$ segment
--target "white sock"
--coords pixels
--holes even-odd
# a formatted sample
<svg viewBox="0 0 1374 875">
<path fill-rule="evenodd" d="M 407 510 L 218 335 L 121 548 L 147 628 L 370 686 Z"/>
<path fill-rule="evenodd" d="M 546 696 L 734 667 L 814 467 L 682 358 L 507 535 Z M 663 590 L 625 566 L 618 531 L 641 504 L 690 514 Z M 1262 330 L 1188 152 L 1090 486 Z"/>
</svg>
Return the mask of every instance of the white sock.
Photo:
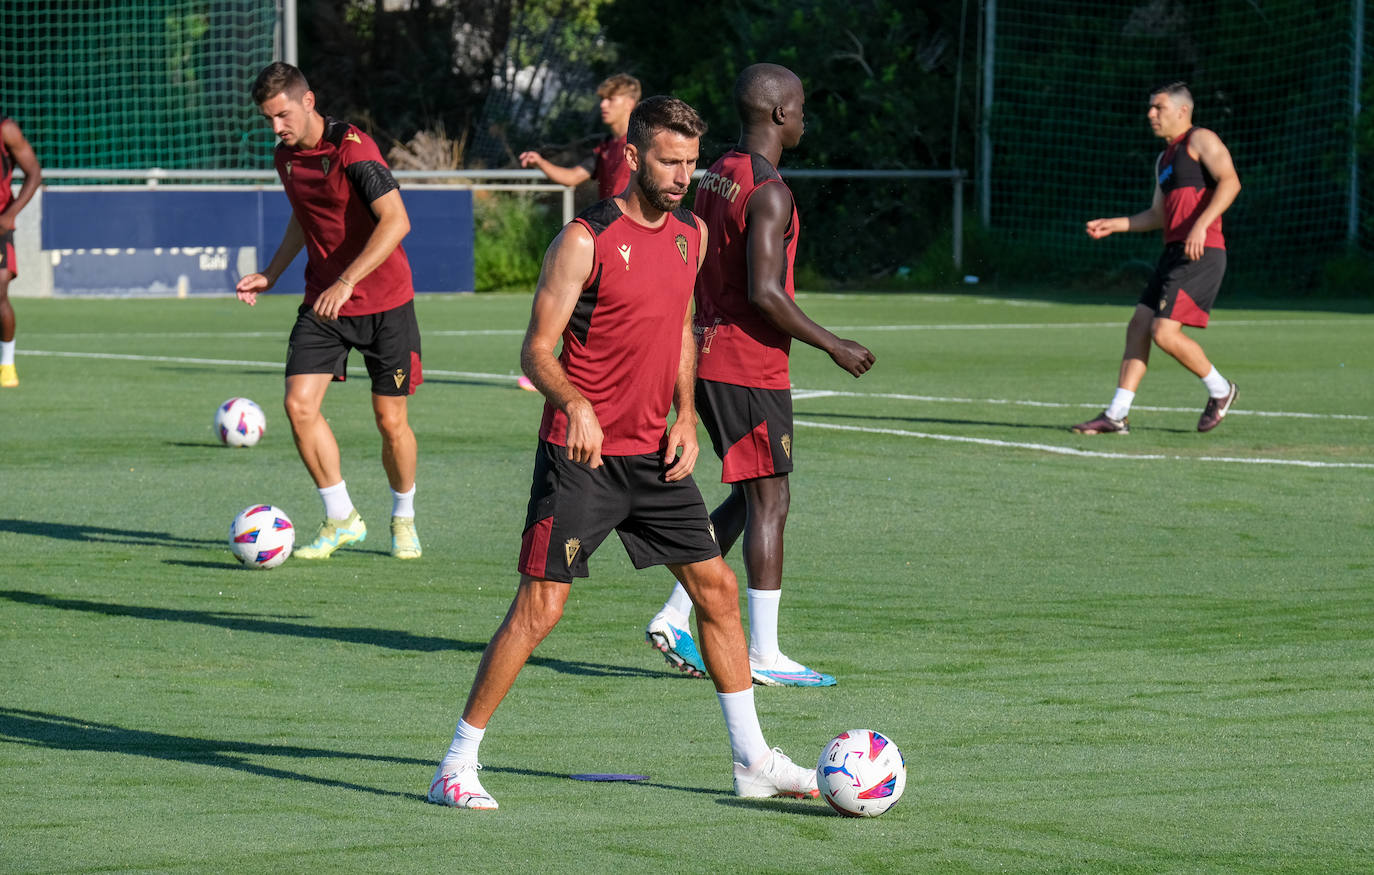
<svg viewBox="0 0 1374 875">
<path fill-rule="evenodd" d="M 1230 393 L 1230 384 L 1228 380 L 1221 375 L 1215 367 L 1213 367 L 1207 376 L 1201 378 L 1209 393 L 1210 397 L 1215 398 L 1223 398 Z"/>
<path fill-rule="evenodd" d="M 346 519 L 354 510 L 354 506 L 348 494 L 345 481 L 341 481 L 333 486 L 321 488 L 318 491 L 324 503 L 326 518 L 338 520 Z"/>
<path fill-rule="evenodd" d="M 742 691 L 718 694 L 730 741 L 733 760 L 748 769 L 764 761 L 771 753 L 762 733 L 754 703 L 754 692 L 752 686 Z"/>
<path fill-rule="evenodd" d="M 0 365 L 13 365 L 15 360 L 15 340 L 5 342 L 0 340 Z"/>
<path fill-rule="evenodd" d="M 1106 415 L 1112 419 L 1119 420 L 1127 416 L 1136 393 L 1118 387 L 1106 411 Z"/>
<path fill-rule="evenodd" d="M 485 733 L 485 728 L 475 728 L 460 718 L 449 749 L 441 762 L 438 770 L 440 775 L 452 770 L 450 767 L 464 761 L 478 762 L 478 750 Z"/>
<path fill-rule="evenodd" d="M 747 588 L 750 635 L 750 656 L 764 665 L 770 665 L 779 653 L 778 636 L 778 620 L 781 590 L 759 590 Z"/>
<path fill-rule="evenodd" d="M 414 503 L 416 488 L 413 484 L 410 490 L 403 493 L 391 490 L 393 498 L 393 517 L 408 517 L 412 518 L 415 516 Z"/>
<path fill-rule="evenodd" d="M 681 582 L 677 582 L 669 598 L 664 604 L 663 612 L 671 624 L 680 628 L 686 628 L 693 605 L 690 597 Z"/>
</svg>

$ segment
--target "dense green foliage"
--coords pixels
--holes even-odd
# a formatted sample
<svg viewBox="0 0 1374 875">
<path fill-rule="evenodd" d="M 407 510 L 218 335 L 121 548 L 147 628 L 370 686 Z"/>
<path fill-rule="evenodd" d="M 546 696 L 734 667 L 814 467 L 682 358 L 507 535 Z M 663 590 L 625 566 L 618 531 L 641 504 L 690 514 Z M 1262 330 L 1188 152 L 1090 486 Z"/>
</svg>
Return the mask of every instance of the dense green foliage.
<svg viewBox="0 0 1374 875">
<path fill-rule="evenodd" d="M 805 761 L 837 732 L 862 724 L 888 733 L 905 752 L 910 776 L 901 804 L 876 821 L 842 820 L 820 802 L 743 802 L 730 795 L 729 751 L 711 684 L 679 677 L 643 641 L 643 627 L 672 585 L 662 570 L 635 571 L 614 537 L 592 557 L 592 578 L 575 583 L 564 618 L 521 674 L 483 742 L 484 781 L 503 806 L 496 812 L 447 811 L 421 802 L 488 639 L 510 604 L 541 401 L 513 384 L 529 295 L 421 296 L 426 381 L 409 405 L 421 452 L 416 504 L 425 557 L 405 564 L 386 556 L 387 491 L 361 363 L 325 399 L 353 499 L 373 530 L 366 543 L 315 565 L 295 559 L 268 573 L 237 568 L 225 547 L 227 524 L 242 507 L 269 500 L 309 531 L 322 509 L 280 412 L 284 342 L 298 299 L 150 301 L 23 300 L 19 388 L 0 390 L 5 506 L 0 513 L 0 764 L 5 796 L 0 817 L 4 872 L 835 872 L 1351 872 L 1368 870 L 1374 825 L 1371 572 L 1374 568 L 1374 468 L 1302 467 L 1257 460 L 1374 465 L 1371 315 L 1225 310 L 1209 332 L 1208 349 L 1242 388 L 1237 410 L 1208 436 L 1192 430 L 1203 395 L 1194 377 L 1164 361 L 1146 379 L 1128 438 L 1075 437 L 1064 426 L 1096 413 L 1110 388 L 1127 308 L 934 295 L 803 295 L 805 309 L 874 348 L 878 365 L 857 382 L 809 347 L 793 353 L 798 422 L 781 630 L 784 651 L 840 678 L 836 688 L 756 690 L 765 738 Z M 248 451 L 220 448 L 209 431 L 215 405 L 234 394 L 256 398 L 269 416 L 264 441 Z M 590 785 L 566 777 L 587 770 L 649 774 L 645 784 Z M 709 448 L 696 477 L 709 502 L 725 494 Z"/>
</svg>

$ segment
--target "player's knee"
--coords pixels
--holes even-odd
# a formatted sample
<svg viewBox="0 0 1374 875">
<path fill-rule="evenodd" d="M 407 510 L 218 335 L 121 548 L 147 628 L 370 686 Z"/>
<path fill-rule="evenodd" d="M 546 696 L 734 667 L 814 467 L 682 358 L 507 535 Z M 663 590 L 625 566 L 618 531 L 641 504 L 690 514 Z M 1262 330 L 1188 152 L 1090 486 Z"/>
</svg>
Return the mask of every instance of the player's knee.
<svg viewBox="0 0 1374 875">
<path fill-rule="evenodd" d="M 702 573 L 694 576 L 691 594 L 693 602 L 703 617 L 710 619 L 718 619 L 727 618 L 732 610 L 736 616 L 739 610 L 739 589 L 737 579 L 732 569 L 722 560 L 713 561 Z"/>
<path fill-rule="evenodd" d="M 385 436 L 393 438 L 403 436 L 409 430 L 407 417 L 405 409 L 388 406 L 374 410 L 376 424 L 379 431 Z"/>
<path fill-rule="evenodd" d="M 308 396 L 290 392 L 284 396 L 283 408 L 290 422 L 297 425 L 308 422 L 319 415 L 319 406 Z"/>
</svg>

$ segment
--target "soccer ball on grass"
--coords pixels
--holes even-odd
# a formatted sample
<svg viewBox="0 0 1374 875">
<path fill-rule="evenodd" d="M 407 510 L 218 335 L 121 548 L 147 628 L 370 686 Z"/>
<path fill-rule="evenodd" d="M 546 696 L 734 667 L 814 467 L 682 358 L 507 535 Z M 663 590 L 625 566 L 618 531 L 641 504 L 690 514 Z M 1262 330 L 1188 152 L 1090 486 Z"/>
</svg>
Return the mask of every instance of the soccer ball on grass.
<svg viewBox="0 0 1374 875">
<path fill-rule="evenodd" d="M 242 511 L 231 523 L 229 534 L 229 546 L 235 557 L 247 567 L 257 569 L 270 569 L 282 564 L 291 553 L 294 543 L 294 529 L 291 522 L 284 512 L 272 505 L 255 505 Z"/>
<path fill-rule="evenodd" d="M 882 814 L 895 805 L 903 794 L 906 777 L 904 758 L 895 744 L 881 734 L 872 730 L 860 729 L 845 732 L 832 739 L 822 751 L 817 768 L 817 781 L 822 797 L 840 814 L 853 817 L 874 817 Z"/>
<path fill-rule="evenodd" d="M 221 442 L 229 447 L 252 447 L 259 441 L 265 431 L 266 424 L 264 412 L 256 403 L 247 398 L 235 397 L 227 400 L 217 408 L 214 419 L 214 430 Z"/>
</svg>

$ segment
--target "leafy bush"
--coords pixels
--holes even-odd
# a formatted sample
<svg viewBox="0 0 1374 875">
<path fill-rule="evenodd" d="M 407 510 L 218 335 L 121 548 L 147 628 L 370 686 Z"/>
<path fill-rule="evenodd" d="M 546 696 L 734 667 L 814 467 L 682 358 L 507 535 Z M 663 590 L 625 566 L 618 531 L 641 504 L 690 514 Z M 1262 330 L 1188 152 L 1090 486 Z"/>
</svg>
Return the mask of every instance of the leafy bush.
<svg viewBox="0 0 1374 875">
<path fill-rule="evenodd" d="M 558 231 L 561 218 L 553 206 L 539 196 L 505 192 L 478 192 L 474 198 L 475 252 L 475 291 L 533 290 L 539 275 L 544 252 Z"/>
</svg>

